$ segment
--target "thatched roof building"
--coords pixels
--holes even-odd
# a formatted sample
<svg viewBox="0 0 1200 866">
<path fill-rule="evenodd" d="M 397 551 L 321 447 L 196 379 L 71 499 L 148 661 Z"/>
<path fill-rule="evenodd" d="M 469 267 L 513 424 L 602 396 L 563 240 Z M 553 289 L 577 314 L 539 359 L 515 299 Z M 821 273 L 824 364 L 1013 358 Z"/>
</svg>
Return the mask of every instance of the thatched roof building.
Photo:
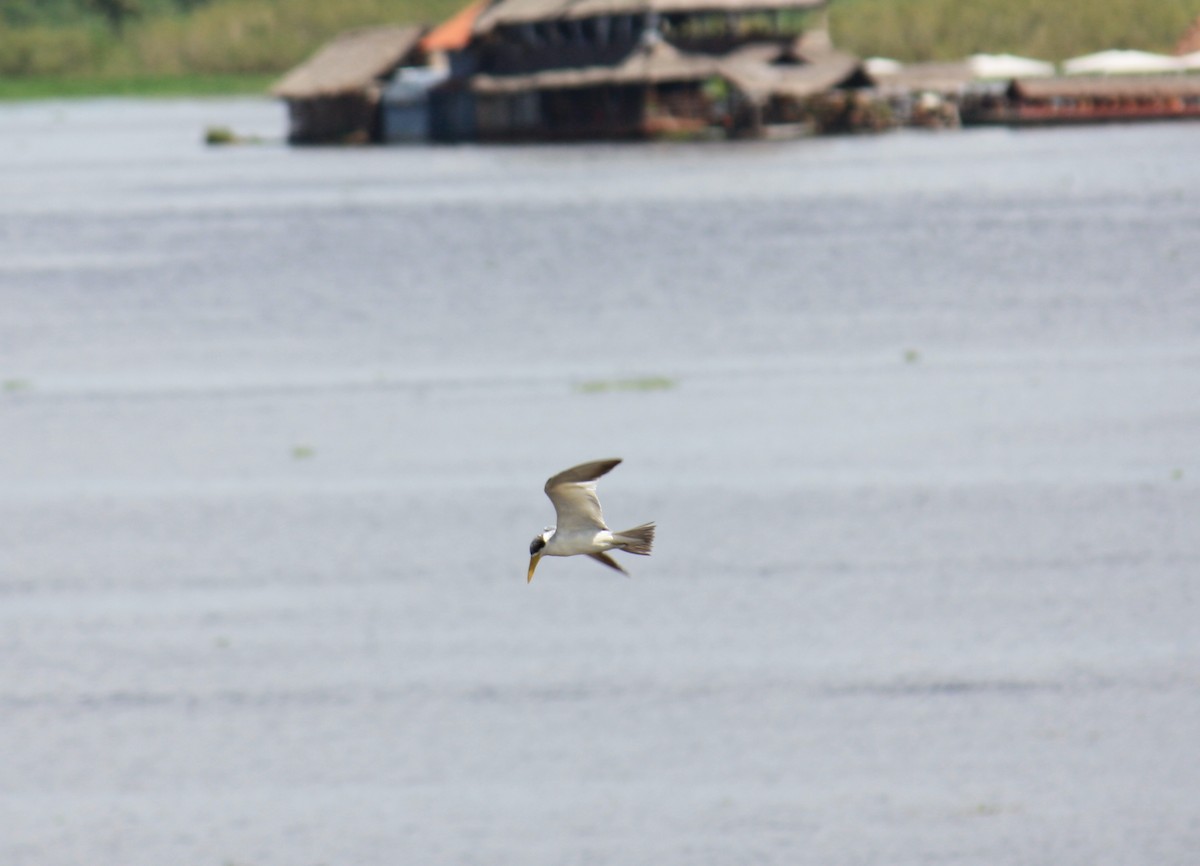
<svg viewBox="0 0 1200 866">
<path fill-rule="evenodd" d="M 698 81 L 722 76 L 734 83 L 746 96 L 764 101 L 774 95 L 803 98 L 846 82 L 861 72 L 861 62 L 852 55 L 834 51 L 823 52 L 812 61 L 771 44 L 753 44 L 721 56 L 683 51 L 664 41 L 657 41 L 638 48 L 618 64 L 546 70 L 524 75 L 476 75 L 472 81 L 473 88 L 479 93 L 501 93 L 535 89 L 567 89 L 609 85 L 613 86 Z"/>
<path fill-rule="evenodd" d="M 521 74 L 474 74 L 469 87 L 487 106 L 492 99 L 484 132 L 498 133 L 515 121 L 525 125 L 519 132 L 528 132 L 546 119 L 546 106 L 557 104 L 570 115 L 566 99 L 586 108 L 567 121 L 581 134 L 599 135 L 607 123 L 612 132 L 632 135 L 700 129 L 715 122 L 714 106 L 702 103 L 700 93 L 718 81 L 725 82 L 756 127 L 771 116 L 768 106 L 783 101 L 796 103 L 839 87 L 862 87 L 872 83 L 856 57 L 829 49 L 802 55 L 792 47 L 769 43 L 750 43 L 721 54 L 685 51 L 661 39 L 640 45 L 617 63 L 554 68 Z M 647 98 L 656 105 L 653 118 L 647 117 Z M 506 107 L 495 104 L 497 97 L 517 101 Z M 599 125 L 591 125 L 596 117 L 602 118 Z"/>
<path fill-rule="evenodd" d="M 1110 76 L 1100 78 L 1064 77 L 1044 79 L 1020 79 L 1011 83 L 1008 93 L 1010 97 L 1027 101 L 1074 100 L 1145 100 L 1200 99 L 1200 76 L 1174 75 L 1156 76 L 1140 75 Z"/>
<path fill-rule="evenodd" d="M 380 95 L 386 78 L 400 66 L 420 59 L 419 42 L 425 28 L 414 26 L 386 26 L 355 30 L 342 34 L 307 60 L 287 73 L 272 89 L 272 94 L 288 102 L 290 122 L 289 140 L 298 143 L 377 140 L 379 125 L 378 111 Z"/>
<path fill-rule="evenodd" d="M 832 51 L 826 37 L 828 0 L 492 0 L 475 19 L 472 32 L 470 69 L 438 93 L 437 113 L 448 118 L 475 118 L 469 123 L 436 124 L 445 138 L 597 138 L 736 133 L 770 120 L 769 104 L 780 99 L 798 101 L 864 74 L 857 59 Z"/>
<path fill-rule="evenodd" d="M 1044 79 L 1019 79 L 1012 82 L 1001 97 L 987 97 L 971 107 L 970 116 L 964 115 L 964 122 L 1020 125 L 1043 124 L 1066 124 L 1200 118 L 1200 76 L 1174 74 L 1159 76 L 1139 74 L 1127 76 L 1063 77 Z"/>
</svg>

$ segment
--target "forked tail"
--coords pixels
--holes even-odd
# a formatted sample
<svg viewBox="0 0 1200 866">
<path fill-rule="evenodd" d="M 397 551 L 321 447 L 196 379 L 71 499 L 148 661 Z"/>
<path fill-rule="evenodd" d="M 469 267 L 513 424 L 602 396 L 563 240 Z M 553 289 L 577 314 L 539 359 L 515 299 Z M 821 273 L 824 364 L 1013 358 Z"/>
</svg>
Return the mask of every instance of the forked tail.
<svg viewBox="0 0 1200 866">
<path fill-rule="evenodd" d="M 622 550 L 629 553 L 641 555 L 650 555 L 655 535 L 655 524 L 651 522 L 620 532 L 614 533 L 614 539 Z"/>
</svg>

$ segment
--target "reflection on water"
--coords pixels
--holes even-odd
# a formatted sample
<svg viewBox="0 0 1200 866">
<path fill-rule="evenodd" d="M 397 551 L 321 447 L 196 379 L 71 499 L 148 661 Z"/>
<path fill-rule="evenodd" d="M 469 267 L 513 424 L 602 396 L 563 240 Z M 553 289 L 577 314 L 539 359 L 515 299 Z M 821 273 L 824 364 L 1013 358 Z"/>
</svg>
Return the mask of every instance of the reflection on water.
<svg viewBox="0 0 1200 866">
<path fill-rule="evenodd" d="M 1183 864 L 1197 847 L 1192 773 L 1200 648 L 1193 578 L 1200 560 L 1195 432 L 1200 425 L 1200 257 L 1194 125 L 920 135 L 734 145 L 362 149 L 204 148 L 205 125 L 279 136 L 282 112 L 259 101 L 31 103 L 0 108 L 0 701 L 4 742 L 0 861 L 46 864 L 857 862 L 967 860 L 995 863 L 1128 861 Z M 658 520 L 657 550 L 626 581 L 589 562 L 545 562 L 533 586 L 524 583 L 527 538 L 554 517 L 540 484 L 562 465 L 613 455 L 627 461 L 603 483 L 610 521 Z"/>
</svg>

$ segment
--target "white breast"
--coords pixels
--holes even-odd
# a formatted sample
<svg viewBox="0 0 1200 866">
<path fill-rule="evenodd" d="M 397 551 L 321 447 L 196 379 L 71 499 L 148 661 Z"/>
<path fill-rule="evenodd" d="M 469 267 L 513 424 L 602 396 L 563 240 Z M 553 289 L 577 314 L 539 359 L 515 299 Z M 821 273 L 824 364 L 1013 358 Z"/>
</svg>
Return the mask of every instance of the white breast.
<svg viewBox="0 0 1200 866">
<path fill-rule="evenodd" d="M 614 548 L 612 532 L 608 530 L 587 530 L 580 532 L 567 532 L 557 531 L 552 535 L 543 552 L 547 555 L 558 556 L 566 556 L 586 554 L 606 551 Z"/>
</svg>

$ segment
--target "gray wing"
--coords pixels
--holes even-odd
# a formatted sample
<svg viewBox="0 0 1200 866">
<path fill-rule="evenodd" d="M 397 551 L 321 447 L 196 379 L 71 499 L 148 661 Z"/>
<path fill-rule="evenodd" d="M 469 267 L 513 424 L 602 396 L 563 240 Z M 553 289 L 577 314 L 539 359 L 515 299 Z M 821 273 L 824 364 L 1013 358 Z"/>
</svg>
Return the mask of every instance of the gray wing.
<svg viewBox="0 0 1200 866">
<path fill-rule="evenodd" d="M 618 458 L 586 463 L 558 473 L 546 482 L 545 491 L 555 508 L 557 518 L 556 529 L 565 534 L 577 531 L 591 531 L 607 529 L 596 492 L 596 480 L 619 464 L 622 460 Z"/>
<path fill-rule="evenodd" d="M 630 573 L 616 561 L 602 552 L 597 552 L 586 555 L 605 565 L 620 572 L 628 577 Z"/>
</svg>

